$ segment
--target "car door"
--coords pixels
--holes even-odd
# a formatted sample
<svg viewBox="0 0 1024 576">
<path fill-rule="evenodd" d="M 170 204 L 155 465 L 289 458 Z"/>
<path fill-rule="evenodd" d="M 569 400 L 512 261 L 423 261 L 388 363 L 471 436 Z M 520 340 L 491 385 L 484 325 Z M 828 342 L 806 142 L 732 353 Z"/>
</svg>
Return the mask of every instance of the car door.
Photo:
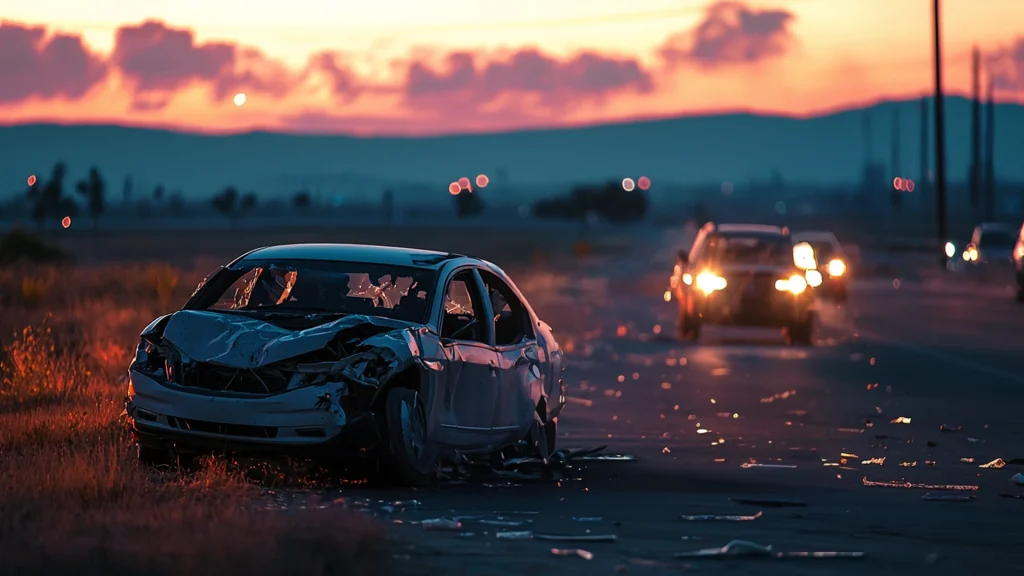
<svg viewBox="0 0 1024 576">
<path fill-rule="evenodd" d="M 442 413 L 439 419 L 439 440 L 444 444 L 468 451 L 489 449 L 497 443 L 493 429 L 493 418 L 499 394 L 498 357 L 492 344 L 494 327 L 489 304 L 484 294 L 479 274 L 475 268 L 461 268 L 452 272 L 445 284 L 439 317 L 440 344 L 446 360 L 441 396 Z"/>
<path fill-rule="evenodd" d="M 545 395 L 547 352 L 543 345 L 538 341 L 531 317 L 528 310 L 513 288 L 499 276 L 489 271 L 480 270 L 495 323 L 495 344 L 499 365 L 499 393 L 494 415 L 494 432 L 507 443 L 516 441 L 526 436 L 533 423 L 539 401 Z"/>
</svg>

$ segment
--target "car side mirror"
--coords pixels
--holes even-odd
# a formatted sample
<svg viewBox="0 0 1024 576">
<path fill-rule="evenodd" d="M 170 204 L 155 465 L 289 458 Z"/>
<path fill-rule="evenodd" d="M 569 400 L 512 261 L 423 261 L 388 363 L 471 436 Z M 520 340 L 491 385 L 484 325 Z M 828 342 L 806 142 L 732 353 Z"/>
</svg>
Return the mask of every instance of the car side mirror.
<svg viewBox="0 0 1024 576">
<path fill-rule="evenodd" d="M 677 255 L 678 262 L 684 265 L 688 264 L 688 251 L 684 250 L 678 250 Z"/>
</svg>

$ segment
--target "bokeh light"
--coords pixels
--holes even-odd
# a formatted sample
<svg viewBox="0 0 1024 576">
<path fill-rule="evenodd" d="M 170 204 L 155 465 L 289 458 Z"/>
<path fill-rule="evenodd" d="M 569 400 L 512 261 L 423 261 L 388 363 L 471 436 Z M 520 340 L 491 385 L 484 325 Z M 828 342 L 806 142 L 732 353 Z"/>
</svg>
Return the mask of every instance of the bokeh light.
<svg viewBox="0 0 1024 576">
<path fill-rule="evenodd" d="M 632 178 L 624 178 L 622 181 L 622 188 L 628 192 L 634 190 L 635 184 Z"/>
<path fill-rule="evenodd" d="M 913 180 L 906 179 L 904 183 L 906 192 L 913 192 L 915 187 L 915 184 Z"/>
<path fill-rule="evenodd" d="M 239 107 L 245 104 L 247 100 L 247 97 L 245 93 L 239 93 L 234 96 L 233 101 L 235 106 Z"/>
<path fill-rule="evenodd" d="M 895 177 L 893 181 L 893 187 L 897 190 L 903 190 L 903 179 L 899 177 Z"/>
<path fill-rule="evenodd" d="M 37 180 L 36 176 L 33 174 L 34 175 L 30 175 L 27 179 L 27 182 L 28 186 L 33 186 L 36 184 Z"/>
<path fill-rule="evenodd" d="M 66 216 L 61 220 L 62 227 L 66 229 L 70 227 L 72 222 L 70 216 Z"/>
<path fill-rule="evenodd" d="M 651 185 L 651 182 L 649 178 L 645 176 L 641 176 L 637 181 L 637 185 L 639 189 L 645 191 L 649 189 Z"/>
<path fill-rule="evenodd" d="M 489 183 L 489 179 L 487 175 L 483 174 L 479 174 L 475 180 L 477 187 L 481 188 L 485 188 Z"/>
<path fill-rule="evenodd" d="M 457 182 L 459 186 L 463 189 L 469 189 L 471 185 L 471 180 L 467 177 L 461 177 Z"/>
<path fill-rule="evenodd" d="M 448 190 L 451 195 L 458 195 L 461 191 L 461 187 L 458 182 L 451 182 L 448 187 Z"/>
</svg>

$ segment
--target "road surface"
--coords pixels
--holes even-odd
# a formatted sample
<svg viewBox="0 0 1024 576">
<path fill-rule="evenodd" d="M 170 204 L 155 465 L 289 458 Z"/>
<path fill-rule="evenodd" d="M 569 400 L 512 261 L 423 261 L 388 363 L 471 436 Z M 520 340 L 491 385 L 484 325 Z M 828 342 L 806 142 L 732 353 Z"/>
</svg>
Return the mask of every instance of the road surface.
<svg viewBox="0 0 1024 576">
<path fill-rule="evenodd" d="M 604 262 L 565 272 L 536 272 L 521 279 L 521 287 L 573 355 L 568 375 L 572 400 L 560 419 L 560 447 L 608 446 L 607 452 L 635 454 L 636 462 L 590 462 L 557 484 L 524 482 L 517 486 L 452 485 L 426 490 L 345 490 L 345 497 L 419 501 L 419 505 L 378 513 L 399 543 L 389 572 L 407 574 L 666 574 L 685 569 L 710 574 L 757 572 L 763 574 L 905 574 L 1024 573 L 1024 547 L 1020 539 L 1024 501 L 1000 496 L 1024 493 L 1009 480 L 1024 468 L 1011 460 L 1024 457 L 1024 312 L 1003 287 L 879 277 L 856 281 L 847 307 L 821 306 L 822 327 L 814 348 L 786 347 L 777 331 L 708 328 L 698 345 L 672 341 L 673 306 L 662 299 L 675 247 L 666 241 L 664 249 L 618 262 Z M 674 559 L 673 554 L 724 545 L 737 538 L 784 551 L 865 552 L 861 559 Z M 551 534 L 616 534 L 616 542 L 579 544 L 496 538 L 504 530 Z M 946 491 L 865 484 L 894 481 L 934 485 L 978 486 L 972 502 L 923 500 L 923 496 Z M 460 531 L 427 531 L 417 520 L 471 515 L 523 524 L 504 528 L 466 519 Z M 747 521 L 686 521 L 681 515 L 756 515 Z M 734 502 L 737 498 L 793 500 L 807 506 L 782 507 Z M 585 548 L 594 558 L 554 555 L 555 548 Z M 1012 463 L 998 470 L 978 467 L 998 457 Z"/>
</svg>

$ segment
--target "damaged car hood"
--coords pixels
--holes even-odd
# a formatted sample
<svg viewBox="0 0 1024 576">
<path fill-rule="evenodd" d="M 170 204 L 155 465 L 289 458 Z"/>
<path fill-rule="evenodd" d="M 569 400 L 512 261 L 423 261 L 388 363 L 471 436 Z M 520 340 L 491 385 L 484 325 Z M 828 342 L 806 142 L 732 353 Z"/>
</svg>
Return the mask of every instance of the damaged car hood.
<svg viewBox="0 0 1024 576">
<path fill-rule="evenodd" d="M 195 310 L 182 310 L 171 315 L 162 336 L 184 355 L 196 361 L 213 363 L 232 368 L 250 369 L 321 349 L 340 333 L 361 326 L 370 325 L 382 328 L 381 332 L 410 328 L 418 325 L 396 320 L 364 315 L 350 315 L 303 330 L 289 330 L 254 317 Z"/>
</svg>

